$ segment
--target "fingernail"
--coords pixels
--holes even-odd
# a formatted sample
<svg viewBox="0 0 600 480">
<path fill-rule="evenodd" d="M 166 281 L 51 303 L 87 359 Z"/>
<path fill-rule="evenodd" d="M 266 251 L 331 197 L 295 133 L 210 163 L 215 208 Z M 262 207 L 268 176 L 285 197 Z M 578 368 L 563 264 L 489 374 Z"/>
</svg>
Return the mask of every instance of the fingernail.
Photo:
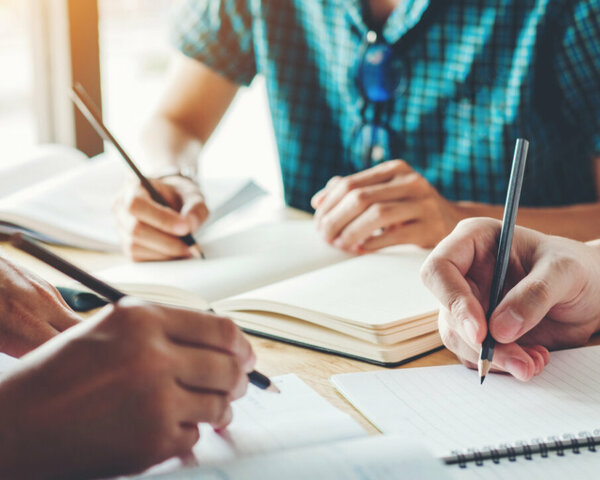
<svg viewBox="0 0 600 480">
<path fill-rule="evenodd" d="M 518 359 L 514 358 L 511 358 L 506 361 L 505 366 L 506 370 L 512 375 L 516 378 L 520 380 L 526 380 L 528 377 L 528 367 L 526 363 Z"/>
<path fill-rule="evenodd" d="M 478 327 L 476 323 L 471 319 L 468 319 L 468 318 L 463 320 L 462 324 L 469 341 L 473 343 L 477 343 L 477 335 Z"/>
<path fill-rule="evenodd" d="M 493 332 L 497 340 L 511 341 L 516 338 L 523 326 L 524 321 L 522 317 L 511 310 L 507 310 L 498 315 L 494 320 L 494 327 Z"/>
<path fill-rule="evenodd" d="M 189 225 L 185 222 L 181 221 L 181 222 L 176 223 L 174 227 L 174 233 L 178 235 L 183 235 L 187 234 L 189 230 Z"/>
</svg>

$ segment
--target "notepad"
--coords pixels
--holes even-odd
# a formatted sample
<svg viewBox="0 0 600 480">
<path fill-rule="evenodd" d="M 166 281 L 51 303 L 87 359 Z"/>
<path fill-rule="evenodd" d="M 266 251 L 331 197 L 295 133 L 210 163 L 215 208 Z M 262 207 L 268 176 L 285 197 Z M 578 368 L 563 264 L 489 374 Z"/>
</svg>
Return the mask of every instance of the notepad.
<svg viewBox="0 0 600 480">
<path fill-rule="evenodd" d="M 435 460 L 426 451 L 396 437 L 368 437 L 362 427 L 349 416 L 331 405 L 295 375 L 290 374 L 273 378 L 282 393 L 276 396 L 251 387 L 247 396 L 233 403 L 234 421 L 224 432 L 217 433 L 207 425 L 201 425 L 201 438 L 193 450 L 193 456 L 183 465 L 179 462 L 168 462 L 149 471 L 146 475 L 170 472 L 166 478 L 232 478 L 259 478 L 264 479 L 303 478 L 376 479 L 390 478 L 392 472 L 404 471 L 418 476 L 410 478 L 444 478 L 440 461 Z M 420 475 L 436 475 L 430 477 Z"/>
<path fill-rule="evenodd" d="M 392 365 L 441 346 L 441 341 L 437 329 L 438 302 L 420 281 L 419 270 L 429 251 L 410 246 L 396 247 L 369 255 L 354 257 L 331 247 L 320 238 L 311 219 L 264 224 L 203 243 L 207 259 L 141 264 L 129 263 L 95 273 L 103 279 L 130 294 L 153 301 L 199 309 L 213 308 L 217 313 L 232 317 L 245 331 L 384 365 Z"/>
<path fill-rule="evenodd" d="M 572 472 L 592 466 L 600 473 L 600 454 L 591 454 L 587 439 L 600 433 L 600 353 L 600 346 L 553 352 L 550 363 L 542 374 L 524 384 L 507 375 L 492 374 L 483 386 L 479 385 L 477 373 L 460 365 L 336 375 L 331 379 L 337 389 L 383 433 L 402 433 L 422 441 L 439 457 L 452 456 L 454 451 L 474 458 L 479 450 L 490 451 L 504 445 L 514 446 L 521 442 L 531 445 L 551 445 L 559 439 L 564 458 L 552 452 L 545 460 L 535 453 L 530 461 L 521 460 L 528 468 L 554 475 L 554 465 L 566 461 L 555 470 L 566 469 Z M 496 478 L 474 467 L 465 470 L 467 477 Z M 575 437 L 581 454 L 574 454 L 571 444 Z M 507 460 L 500 460 L 503 469 L 515 470 Z M 491 460 L 484 465 L 495 465 Z"/>
</svg>

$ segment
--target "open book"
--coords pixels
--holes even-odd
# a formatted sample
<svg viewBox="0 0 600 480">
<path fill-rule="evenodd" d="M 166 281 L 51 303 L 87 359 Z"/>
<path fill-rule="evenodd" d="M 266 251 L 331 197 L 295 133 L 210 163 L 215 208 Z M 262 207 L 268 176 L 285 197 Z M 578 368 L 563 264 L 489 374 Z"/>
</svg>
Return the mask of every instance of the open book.
<svg viewBox="0 0 600 480">
<path fill-rule="evenodd" d="M 43 241 L 102 251 L 119 251 L 119 241 L 112 206 L 118 193 L 127 179 L 132 178 L 132 174 L 122 159 L 103 156 L 91 160 L 76 150 L 59 146 L 47 146 L 27 160 L 0 170 L 0 225 L 28 230 L 30 235 Z M 202 184 L 211 214 L 209 221 L 204 227 L 266 192 L 247 179 L 213 179 Z"/>
<path fill-rule="evenodd" d="M 332 406 L 295 375 L 284 375 L 273 379 L 281 391 L 281 395 L 273 395 L 251 387 L 245 397 L 233 403 L 233 422 L 225 431 L 217 433 L 207 425 L 201 425 L 201 438 L 194 448 L 191 456 L 183 461 L 174 459 L 151 469 L 141 477 L 184 479 L 212 478 L 227 479 L 253 478 L 272 479 L 338 478 L 347 480 L 388 479 L 402 472 L 403 478 L 445 478 L 442 463 L 432 458 L 427 451 L 395 436 L 389 437 L 368 437 L 365 431 L 351 417 Z"/>
<path fill-rule="evenodd" d="M 392 365 L 431 350 L 441 345 L 436 322 L 438 303 L 420 282 L 419 269 L 428 252 L 415 247 L 398 247 L 359 257 L 353 257 L 330 247 L 320 239 L 311 220 L 281 222 L 261 225 L 201 244 L 208 260 L 192 260 L 139 264 L 129 263 L 96 273 L 102 278 L 126 292 L 152 301 L 198 309 L 210 309 L 231 317 L 247 331 L 384 365 Z"/>
<path fill-rule="evenodd" d="M 456 478 L 491 478 L 532 479 L 597 478 L 600 470 L 600 346 L 552 352 L 550 363 L 541 374 L 525 384 L 507 375 L 491 374 L 481 386 L 477 373 L 460 365 L 336 375 L 331 380 L 341 393 L 380 430 L 387 434 L 401 433 L 417 439 L 454 467 L 450 468 Z"/>
</svg>

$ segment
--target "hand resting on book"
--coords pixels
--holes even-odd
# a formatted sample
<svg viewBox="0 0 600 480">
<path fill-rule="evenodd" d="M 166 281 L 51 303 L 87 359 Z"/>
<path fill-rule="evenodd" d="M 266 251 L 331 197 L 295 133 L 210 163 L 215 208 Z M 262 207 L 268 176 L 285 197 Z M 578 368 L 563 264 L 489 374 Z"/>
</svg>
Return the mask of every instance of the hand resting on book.
<svg viewBox="0 0 600 480">
<path fill-rule="evenodd" d="M 553 236 L 548 236 L 532 230 L 516 227 L 512 246 L 505 295 L 490 318 L 490 330 L 497 342 L 493 365 L 497 370 L 506 371 L 521 380 L 528 380 L 541 372 L 550 359 L 548 350 L 584 345 L 599 328 L 600 318 L 600 247 Z M 423 281 L 441 302 L 439 328 L 443 342 L 467 366 L 475 369 L 480 346 L 487 332 L 486 314 L 501 222 L 489 219 L 472 219 L 461 222 L 449 237 L 442 241 L 425 262 L 421 271 Z"/>
<path fill-rule="evenodd" d="M 0 352 L 16 357 L 22 356 L 68 328 L 79 323 L 80 317 L 70 309 L 55 288 L 42 279 L 23 269 L 18 268 L 0 257 Z"/>
<path fill-rule="evenodd" d="M 172 209 L 155 203 L 139 182 L 125 188 L 117 200 L 115 207 L 123 251 L 135 261 L 156 261 L 191 257 L 190 248 L 178 237 L 195 232 L 206 220 L 209 213 L 199 186 L 187 177 L 174 175 L 163 178 L 150 180 L 153 185 L 171 205 Z"/>
</svg>

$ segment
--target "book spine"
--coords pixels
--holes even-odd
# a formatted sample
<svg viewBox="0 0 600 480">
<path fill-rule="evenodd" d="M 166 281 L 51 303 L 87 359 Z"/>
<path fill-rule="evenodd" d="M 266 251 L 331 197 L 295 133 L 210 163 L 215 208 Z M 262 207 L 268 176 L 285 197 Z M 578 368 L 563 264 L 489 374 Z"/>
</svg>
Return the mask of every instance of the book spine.
<svg viewBox="0 0 600 480">
<path fill-rule="evenodd" d="M 512 444 L 501 444 L 496 447 L 486 447 L 479 449 L 468 449 L 464 451 L 454 451 L 448 456 L 441 458 L 446 465 L 457 465 L 461 468 L 465 468 L 470 464 L 482 466 L 487 462 L 498 464 L 503 459 L 513 462 L 520 458 L 530 461 L 535 455 L 545 458 L 551 455 L 564 456 L 566 452 L 578 454 L 585 449 L 591 452 L 597 452 L 600 445 L 600 428 L 590 432 L 582 432 L 576 435 L 566 434 L 560 437 L 552 436 L 545 439 L 537 439 L 527 442 L 516 442 Z"/>
</svg>

